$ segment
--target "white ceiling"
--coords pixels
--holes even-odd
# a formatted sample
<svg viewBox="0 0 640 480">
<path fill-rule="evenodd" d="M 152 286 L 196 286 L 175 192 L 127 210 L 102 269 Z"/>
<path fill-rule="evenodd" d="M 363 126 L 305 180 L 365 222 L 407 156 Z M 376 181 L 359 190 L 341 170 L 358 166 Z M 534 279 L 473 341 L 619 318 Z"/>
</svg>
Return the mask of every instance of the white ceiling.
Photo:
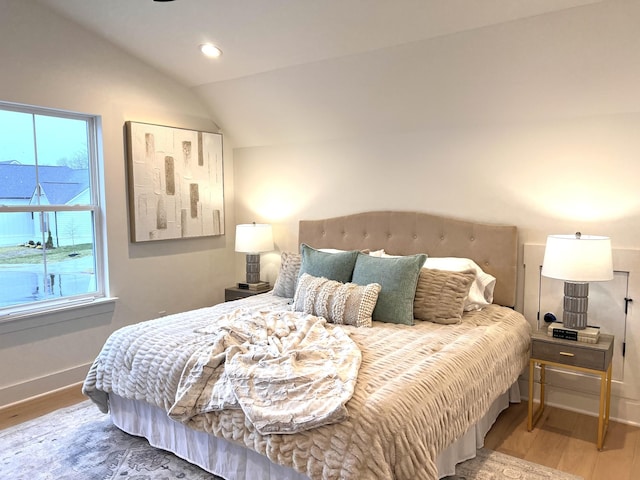
<svg viewBox="0 0 640 480">
<path fill-rule="evenodd" d="M 574 7 L 598 2 L 598 0 L 292 0 L 177 0 L 170 2 L 156 2 L 151 0 L 37 0 L 43 4 L 101 36 L 149 64 L 167 73 L 190 87 L 257 74 L 293 66 L 369 52 Z M 204 58 L 197 47 L 204 42 L 216 43 L 225 52 L 221 58 L 213 60 Z"/>
<path fill-rule="evenodd" d="M 149 0 L 34 0 L 132 54 L 145 63 L 167 74 L 188 88 L 200 99 L 233 148 L 310 142 L 468 126 L 596 114 L 593 98 L 599 98 L 599 110 L 623 109 L 626 89 L 610 89 L 609 71 L 633 85 L 638 83 L 627 57 L 629 50 L 640 49 L 636 20 L 640 14 L 640 4 L 634 0 L 177 0 L 168 3 Z M 225 53 L 218 59 L 205 59 L 197 48 L 204 42 L 216 43 Z M 580 77 L 583 89 L 575 89 L 576 79 Z"/>
</svg>

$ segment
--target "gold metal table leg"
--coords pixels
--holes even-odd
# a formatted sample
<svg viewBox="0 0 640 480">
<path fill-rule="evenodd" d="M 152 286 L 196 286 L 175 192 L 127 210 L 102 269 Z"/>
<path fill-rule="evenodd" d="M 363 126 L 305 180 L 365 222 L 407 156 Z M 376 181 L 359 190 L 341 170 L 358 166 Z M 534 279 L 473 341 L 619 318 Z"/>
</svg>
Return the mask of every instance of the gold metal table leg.
<svg viewBox="0 0 640 480">
<path fill-rule="evenodd" d="M 535 412 L 533 412 L 534 382 L 535 360 L 530 360 L 529 377 L 529 393 L 528 416 L 528 431 L 532 431 L 534 426 L 542 415 L 545 405 L 545 389 L 546 365 L 540 361 L 540 400 L 539 405 Z"/>
<path fill-rule="evenodd" d="M 600 399 L 599 414 L 597 446 L 598 450 L 602 450 L 609 422 L 610 408 L 611 381 L 612 373 L 612 364 L 611 362 L 606 372 L 603 372 L 601 376 Z"/>
<path fill-rule="evenodd" d="M 529 373 L 529 387 L 528 410 L 528 431 L 532 431 L 533 427 L 533 406 L 534 390 L 533 392 L 534 386 L 534 378 L 535 364 L 534 360 L 530 360 Z"/>
</svg>

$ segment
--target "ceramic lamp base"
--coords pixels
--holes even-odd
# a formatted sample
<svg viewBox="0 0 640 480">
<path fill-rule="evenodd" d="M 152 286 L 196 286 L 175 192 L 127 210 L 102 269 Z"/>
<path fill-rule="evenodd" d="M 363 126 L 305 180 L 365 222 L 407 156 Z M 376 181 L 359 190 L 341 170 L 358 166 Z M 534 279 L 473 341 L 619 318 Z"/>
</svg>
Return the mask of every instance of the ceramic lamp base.
<svg viewBox="0 0 640 480">
<path fill-rule="evenodd" d="M 587 327 L 588 294 L 589 290 L 589 283 L 584 283 L 564 282 L 564 301 L 563 324 L 568 328 L 580 330 Z"/>
<path fill-rule="evenodd" d="M 246 283 L 251 284 L 260 282 L 260 254 L 246 254 Z"/>
</svg>

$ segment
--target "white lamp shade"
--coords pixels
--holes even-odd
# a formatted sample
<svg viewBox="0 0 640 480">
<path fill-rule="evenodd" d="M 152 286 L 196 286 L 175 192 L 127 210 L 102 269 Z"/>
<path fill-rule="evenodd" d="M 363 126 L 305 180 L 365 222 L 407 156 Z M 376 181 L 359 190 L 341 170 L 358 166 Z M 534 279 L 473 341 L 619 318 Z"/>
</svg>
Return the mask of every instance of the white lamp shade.
<svg viewBox="0 0 640 480">
<path fill-rule="evenodd" d="M 610 237 L 585 235 L 550 235 L 547 239 L 541 275 L 547 277 L 572 282 L 583 282 L 606 281 L 613 279 L 611 242 Z"/>
<path fill-rule="evenodd" d="M 260 253 L 274 250 L 272 227 L 270 224 L 253 224 L 240 224 L 236 226 L 235 249 L 236 252 L 252 253 Z"/>
</svg>

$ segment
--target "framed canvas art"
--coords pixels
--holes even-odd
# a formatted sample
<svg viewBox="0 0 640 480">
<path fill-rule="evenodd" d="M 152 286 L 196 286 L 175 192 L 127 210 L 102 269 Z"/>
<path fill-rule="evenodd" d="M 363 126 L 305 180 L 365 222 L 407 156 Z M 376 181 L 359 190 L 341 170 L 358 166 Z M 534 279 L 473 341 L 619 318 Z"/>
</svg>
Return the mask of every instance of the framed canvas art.
<svg viewBox="0 0 640 480">
<path fill-rule="evenodd" d="M 127 152 L 131 241 L 137 242 L 219 235 L 224 234 L 224 205 L 222 139 L 222 134 L 127 121 L 125 125 Z"/>
</svg>

